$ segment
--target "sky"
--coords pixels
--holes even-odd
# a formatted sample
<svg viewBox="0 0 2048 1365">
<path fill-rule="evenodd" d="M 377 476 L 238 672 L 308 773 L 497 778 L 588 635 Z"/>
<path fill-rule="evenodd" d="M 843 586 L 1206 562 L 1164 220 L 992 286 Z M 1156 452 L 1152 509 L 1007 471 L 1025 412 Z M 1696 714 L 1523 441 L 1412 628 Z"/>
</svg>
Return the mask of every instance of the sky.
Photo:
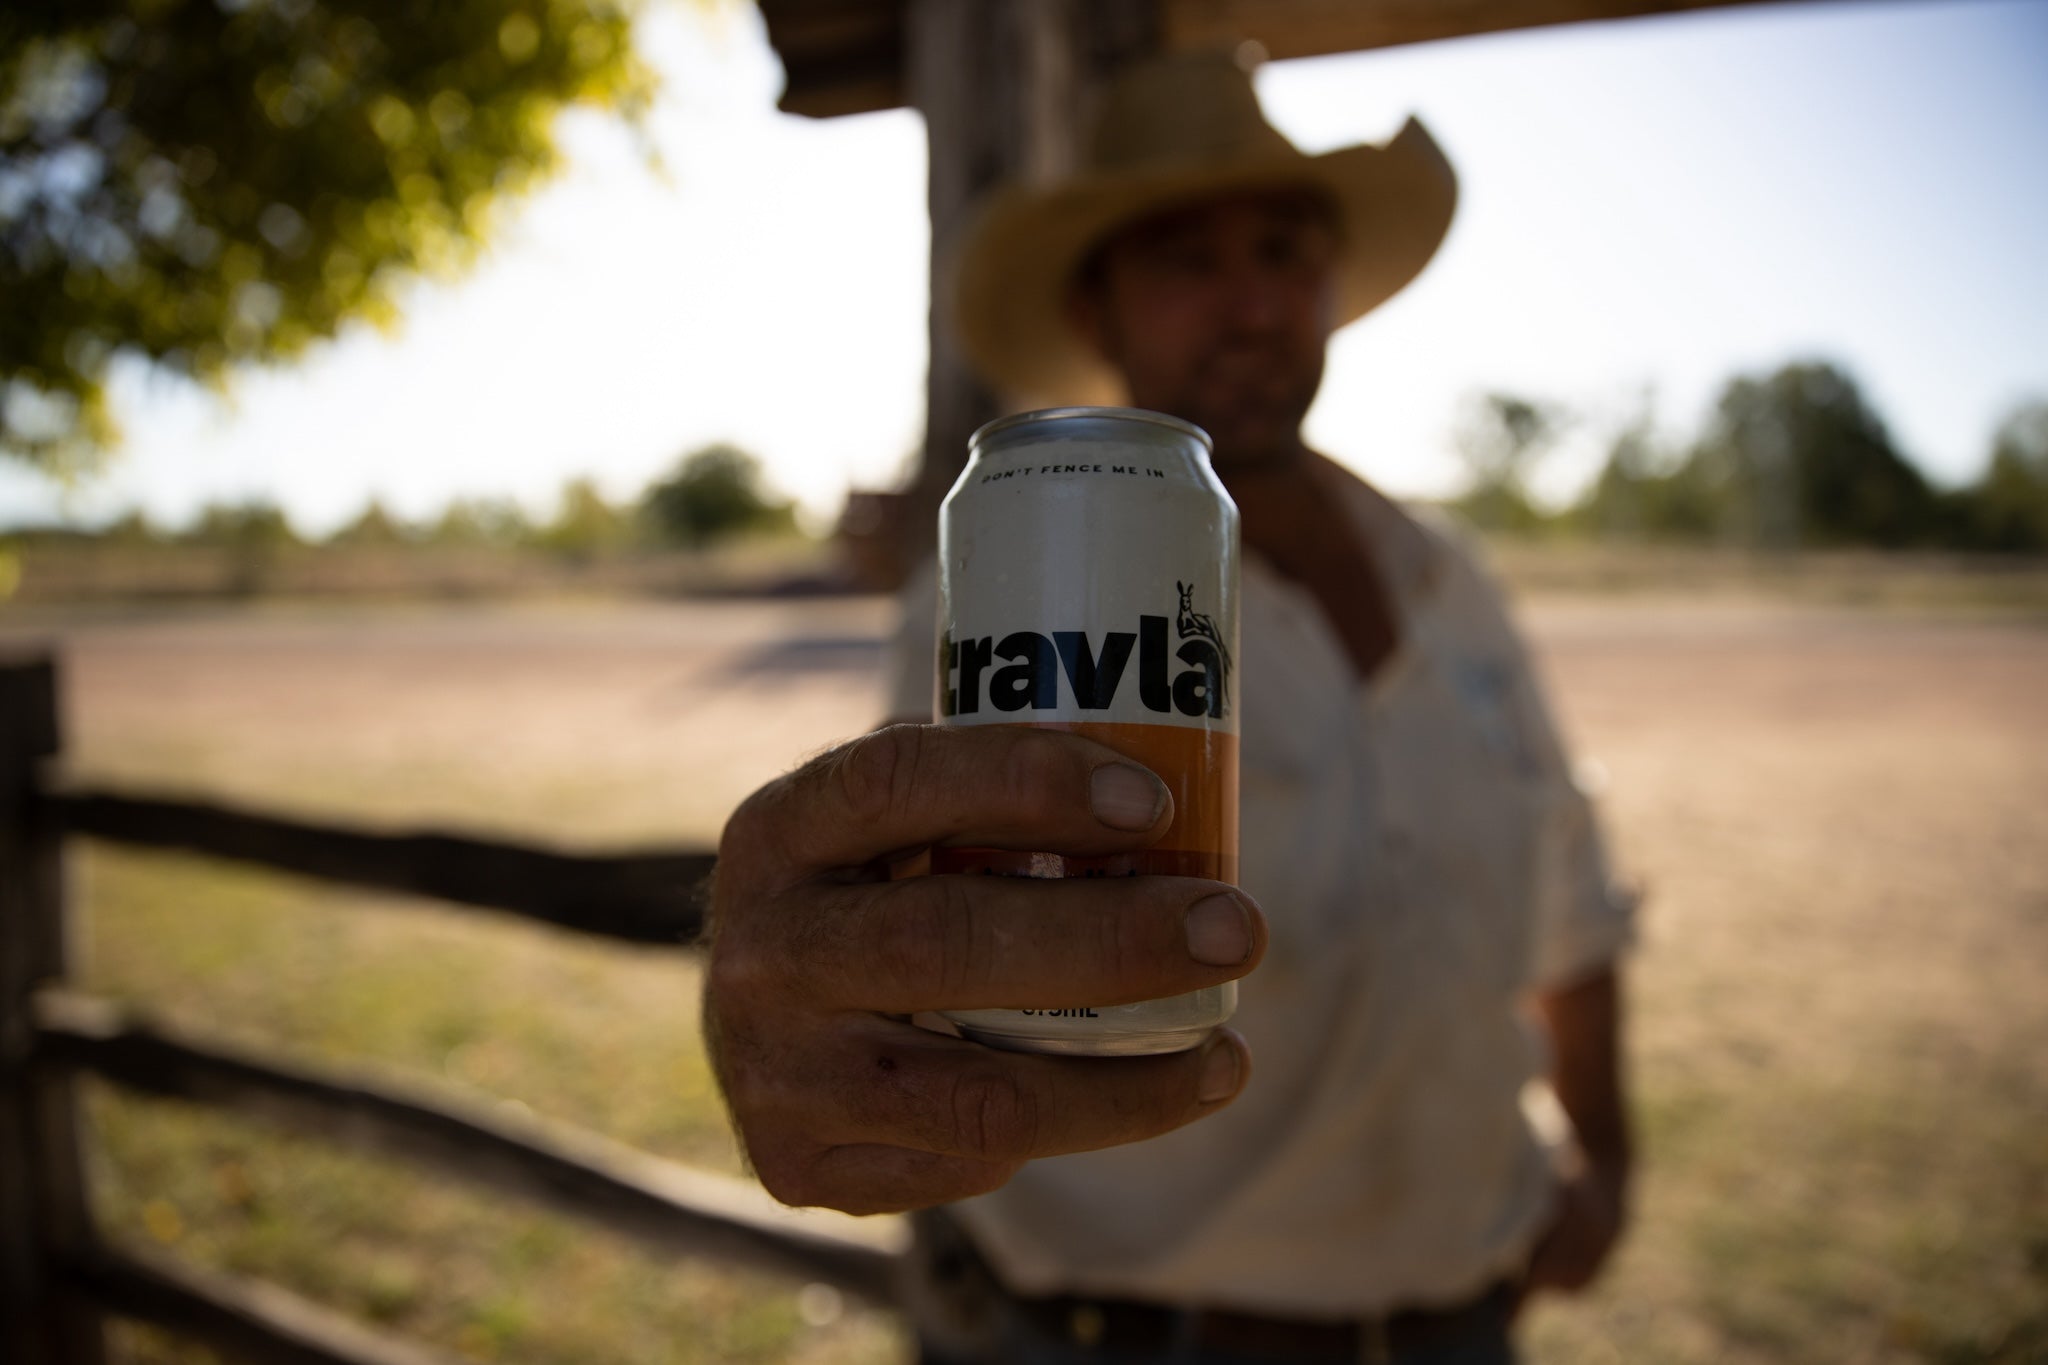
<svg viewBox="0 0 2048 1365">
<path fill-rule="evenodd" d="M 1647 409 L 1673 443 L 1697 431 L 1726 379 L 1817 356 L 1849 368 L 1908 456 L 1945 485 L 1976 477 L 2002 417 L 2048 385 L 2048 0 L 1828 0 L 1541 30 L 1263 66 L 1257 82 L 1272 121 L 1308 152 L 1386 138 L 1415 113 L 1458 166 L 1462 198 L 1448 241 L 1416 285 L 1336 338 L 1309 440 L 1397 496 L 1440 496 L 1456 489 L 1455 419 L 1472 394 L 1503 390 L 1563 404 L 1573 420 L 1539 487 L 1561 499 L 1592 474 L 1613 431 Z M 728 440 L 754 451 L 815 528 L 827 526 L 848 488 L 887 486 L 905 469 L 921 433 L 928 300 L 923 127 L 907 110 L 815 122 L 775 112 L 782 76 L 751 5 L 714 13 L 676 3 L 649 6 L 641 45 L 666 82 L 646 129 L 659 164 L 615 120 L 583 111 L 562 118 L 563 173 L 513 211 L 484 260 L 457 280 L 417 285 L 395 334 L 355 328 L 288 368 L 242 373 L 227 399 L 130 365 L 111 387 L 127 440 L 101 473 L 67 489 L 14 462 L 0 460 L 0 526 L 63 519 L 92 524 L 133 509 L 178 526 L 209 502 L 272 500 L 313 535 L 344 525 L 374 496 L 403 517 L 432 517 L 453 496 L 513 497 L 543 516 L 566 479 L 589 475 L 612 497 L 630 497 L 692 448 Z"/>
</svg>

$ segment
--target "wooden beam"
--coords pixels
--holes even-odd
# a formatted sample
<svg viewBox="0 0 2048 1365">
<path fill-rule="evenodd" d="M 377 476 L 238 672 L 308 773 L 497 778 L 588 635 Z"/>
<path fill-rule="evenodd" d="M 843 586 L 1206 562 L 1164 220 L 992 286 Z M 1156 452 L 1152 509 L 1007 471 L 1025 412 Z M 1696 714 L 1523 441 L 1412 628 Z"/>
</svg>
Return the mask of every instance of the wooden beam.
<svg viewBox="0 0 2048 1365">
<path fill-rule="evenodd" d="M 1258 41 L 1275 58 L 1317 56 L 1574 22 L 1612 20 L 1764 2 L 1760 0 L 1145 0 L 1156 14 L 1159 39 L 1170 50 L 1230 48 L 1248 39 Z M 821 117 L 917 104 L 914 80 L 904 54 L 905 12 L 920 0 L 760 0 L 771 42 L 783 60 L 788 79 L 780 106 L 787 112 Z M 1133 0 L 1101 0 L 1089 9 L 1126 7 Z M 1072 0 L 1044 0 L 1048 9 L 1063 7 Z"/>
<path fill-rule="evenodd" d="M 67 1268 L 67 1281 L 115 1313 L 166 1328 L 215 1349 L 229 1359 L 257 1365 L 461 1365 L 462 1358 L 379 1332 L 278 1287 L 237 1279 L 134 1247 L 102 1246 L 75 1259 Z"/>
<path fill-rule="evenodd" d="M 879 5 L 860 0 L 773 0 L 761 8 L 770 42 L 785 67 L 786 83 L 779 107 L 786 112 L 817 118 L 904 105 L 904 5 L 898 0 Z"/>
<path fill-rule="evenodd" d="M 972 208 L 994 185 L 1011 178 L 1039 175 L 1057 154 L 1061 131 L 1050 88 L 1060 83 L 1058 35 L 1066 20 L 1069 0 L 907 0 L 903 60 L 905 95 L 927 124 L 928 204 L 931 233 L 927 420 L 919 471 L 900 513 L 898 578 L 933 548 L 936 509 L 963 464 L 967 439 L 976 428 L 1000 414 L 999 397 L 972 371 L 953 333 L 948 283 L 956 248 Z"/>
<path fill-rule="evenodd" d="M 0 661 L 0 1357 L 15 1365 L 97 1365 L 106 1355 L 98 1314 L 55 1279 L 56 1264 L 90 1241 L 91 1225 L 74 1090 L 69 1077 L 41 1065 L 35 1053 L 33 1004 L 37 990 L 63 978 L 68 958 L 60 832 L 38 796 L 42 770 L 59 750 L 57 674 L 47 657 Z"/>
<path fill-rule="evenodd" d="M 967 439 L 978 426 L 1006 411 L 1004 400 L 973 373 L 954 336 L 949 282 L 958 246 L 973 212 L 989 191 L 1005 181 L 1045 182 L 1070 170 L 1103 70 L 1152 48 L 1157 39 L 1156 0 L 907 0 L 904 93 L 925 119 L 928 134 L 931 249 L 930 357 L 925 442 L 917 479 L 900 509 L 904 572 L 932 548 L 937 508 L 965 462 Z"/>
<path fill-rule="evenodd" d="M 91 791 L 52 795 L 49 803 L 68 832 L 136 845 L 183 850 L 257 864 L 289 873 L 501 910 L 568 929 L 633 942 L 675 946 L 696 940 L 703 925 L 697 890 L 715 865 L 713 853 L 681 850 L 587 857 L 439 832 L 376 833 L 304 823 L 201 802 Z"/>
<path fill-rule="evenodd" d="M 1620 19 L 1761 2 L 1757 0 L 1173 0 L 1165 7 L 1166 43 L 1172 51 L 1227 47 L 1249 40 L 1258 41 L 1274 59 L 1325 55 L 1569 23 Z"/>
<path fill-rule="evenodd" d="M 290 1065 L 199 1043 L 130 1018 L 107 1002 L 67 992 L 47 992 L 38 999 L 39 1052 L 56 1065 L 100 1075 L 145 1093 L 230 1108 L 347 1147 L 385 1152 L 429 1162 L 457 1176 L 539 1202 L 640 1239 L 656 1249 L 828 1283 L 881 1304 L 895 1301 L 895 1268 L 907 1236 L 899 1222 L 785 1208 L 753 1183 L 693 1171 L 561 1122 L 458 1101 L 415 1085 Z"/>
</svg>

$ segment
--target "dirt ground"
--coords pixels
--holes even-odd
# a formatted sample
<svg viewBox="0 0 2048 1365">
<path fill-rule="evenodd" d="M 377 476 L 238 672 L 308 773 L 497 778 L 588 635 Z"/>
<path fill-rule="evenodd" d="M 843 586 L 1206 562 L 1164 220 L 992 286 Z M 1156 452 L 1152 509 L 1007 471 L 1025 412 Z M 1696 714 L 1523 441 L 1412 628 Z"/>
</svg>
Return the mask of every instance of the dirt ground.
<svg viewBox="0 0 2048 1365">
<path fill-rule="evenodd" d="M 1622 869 L 1646 890 L 1630 1052 L 1646 1155 L 1636 1231 L 1604 1287 L 1584 1302 L 1539 1307 L 1529 1335 L 1536 1360 L 2048 1361 L 2048 927 L 2048 620 L 2026 615 L 1954 616 L 1648 595 L 1535 599 L 1523 616 L 1568 734 L 1597 786 Z M 383 824 L 458 826 L 577 846 L 709 842 L 730 805 L 763 779 L 877 717 L 884 603 L 858 599 L 772 603 L 206 610 L 0 616 L 0 645 L 53 639 L 63 654 L 71 772 L 90 782 L 183 791 Z"/>
</svg>

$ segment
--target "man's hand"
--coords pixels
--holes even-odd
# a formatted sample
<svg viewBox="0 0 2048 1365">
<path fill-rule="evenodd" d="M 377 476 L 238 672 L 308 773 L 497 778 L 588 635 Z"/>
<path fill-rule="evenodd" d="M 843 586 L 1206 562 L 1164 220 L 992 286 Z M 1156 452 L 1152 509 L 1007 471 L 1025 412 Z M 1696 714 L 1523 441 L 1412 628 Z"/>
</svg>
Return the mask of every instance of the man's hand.
<svg viewBox="0 0 2048 1365">
<path fill-rule="evenodd" d="M 1550 1226 L 1533 1251 L 1522 1288 L 1525 1295 L 1545 1290 L 1577 1292 L 1592 1284 L 1619 1239 L 1624 1223 L 1625 1176 L 1584 1167 L 1564 1179 L 1559 1187 L 1557 1211 Z"/>
<path fill-rule="evenodd" d="M 940 843 L 1091 855 L 1143 849 L 1171 820 L 1170 796 L 1153 775 L 1102 746 L 1063 732 L 1019 728 L 896 725 L 848 743 L 753 794 L 732 817 L 722 838 L 711 911 L 713 939 L 705 989 L 706 1034 L 728 1103 L 756 1173 L 778 1199 L 863 1213 L 924 1207 L 997 1189 L 1028 1159 L 1151 1138 L 1222 1107 L 1240 1091 L 1250 1071 L 1243 1040 L 1223 1029 L 1196 1051 L 1124 1060 L 1010 1054 L 913 1026 L 910 1014 L 940 1009 L 1089 1006 L 1171 996 L 1245 975 L 1264 952 L 1264 916 L 1244 893 L 1215 882 L 1171 877 L 1045 880 L 940 875 L 888 881 L 889 865 Z"/>
<path fill-rule="evenodd" d="M 1522 1288 L 1525 1295 L 1545 1289 L 1575 1292 L 1584 1289 L 1597 1276 L 1624 1229 L 1633 1152 L 1621 1066 L 1623 1007 L 1619 970 L 1609 966 L 1574 984 L 1538 994 L 1536 1005 L 1550 1036 L 1553 1055 L 1552 1085 L 1574 1131 L 1572 1166 L 1560 1182 L 1558 1206 L 1552 1224 L 1534 1248 Z"/>
</svg>

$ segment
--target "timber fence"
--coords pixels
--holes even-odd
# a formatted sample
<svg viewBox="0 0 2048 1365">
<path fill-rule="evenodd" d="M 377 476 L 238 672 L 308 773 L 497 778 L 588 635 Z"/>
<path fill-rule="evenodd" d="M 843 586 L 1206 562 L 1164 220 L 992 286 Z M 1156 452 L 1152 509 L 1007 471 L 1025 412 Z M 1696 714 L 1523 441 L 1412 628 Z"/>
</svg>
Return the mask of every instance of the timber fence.
<svg viewBox="0 0 2048 1365">
<path fill-rule="evenodd" d="M 169 1031 L 66 985 L 69 923 L 62 863 L 65 840 L 81 837 L 198 853 L 322 879 L 500 910 L 562 928 L 674 950 L 689 946 L 702 928 L 694 889 L 712 869 L 711 853 L 685 850 L 592 857 L 436 833 L 388 834 L 321 826 L 211 804 L 67 787 L 59 778 L 58 672 L 51 658 L 0 659 L 0 1358 L 17 1365 L 104 1365 L 108 1314 L 151 1322 L 258 1365 L 428 1365 L 450 1359 L 423 1345 L 382 1333 L 271 1285 L 230 1277 L 107 1236 L 94 1220 L 77 1093 L 87 1074 L 139 1092 L 227 1108 L 353 1148 L 390 1152 L 597 1222 L 660 1249 L 824 1282 L 874 1302 L 894 1302 L 902 1251 L 900 1227 L 795 1214 L 749 1183 L 690 1170 L 554 1120 L 506 1115 L 421 1087 L 249 1054 Z"/>
</svg>

